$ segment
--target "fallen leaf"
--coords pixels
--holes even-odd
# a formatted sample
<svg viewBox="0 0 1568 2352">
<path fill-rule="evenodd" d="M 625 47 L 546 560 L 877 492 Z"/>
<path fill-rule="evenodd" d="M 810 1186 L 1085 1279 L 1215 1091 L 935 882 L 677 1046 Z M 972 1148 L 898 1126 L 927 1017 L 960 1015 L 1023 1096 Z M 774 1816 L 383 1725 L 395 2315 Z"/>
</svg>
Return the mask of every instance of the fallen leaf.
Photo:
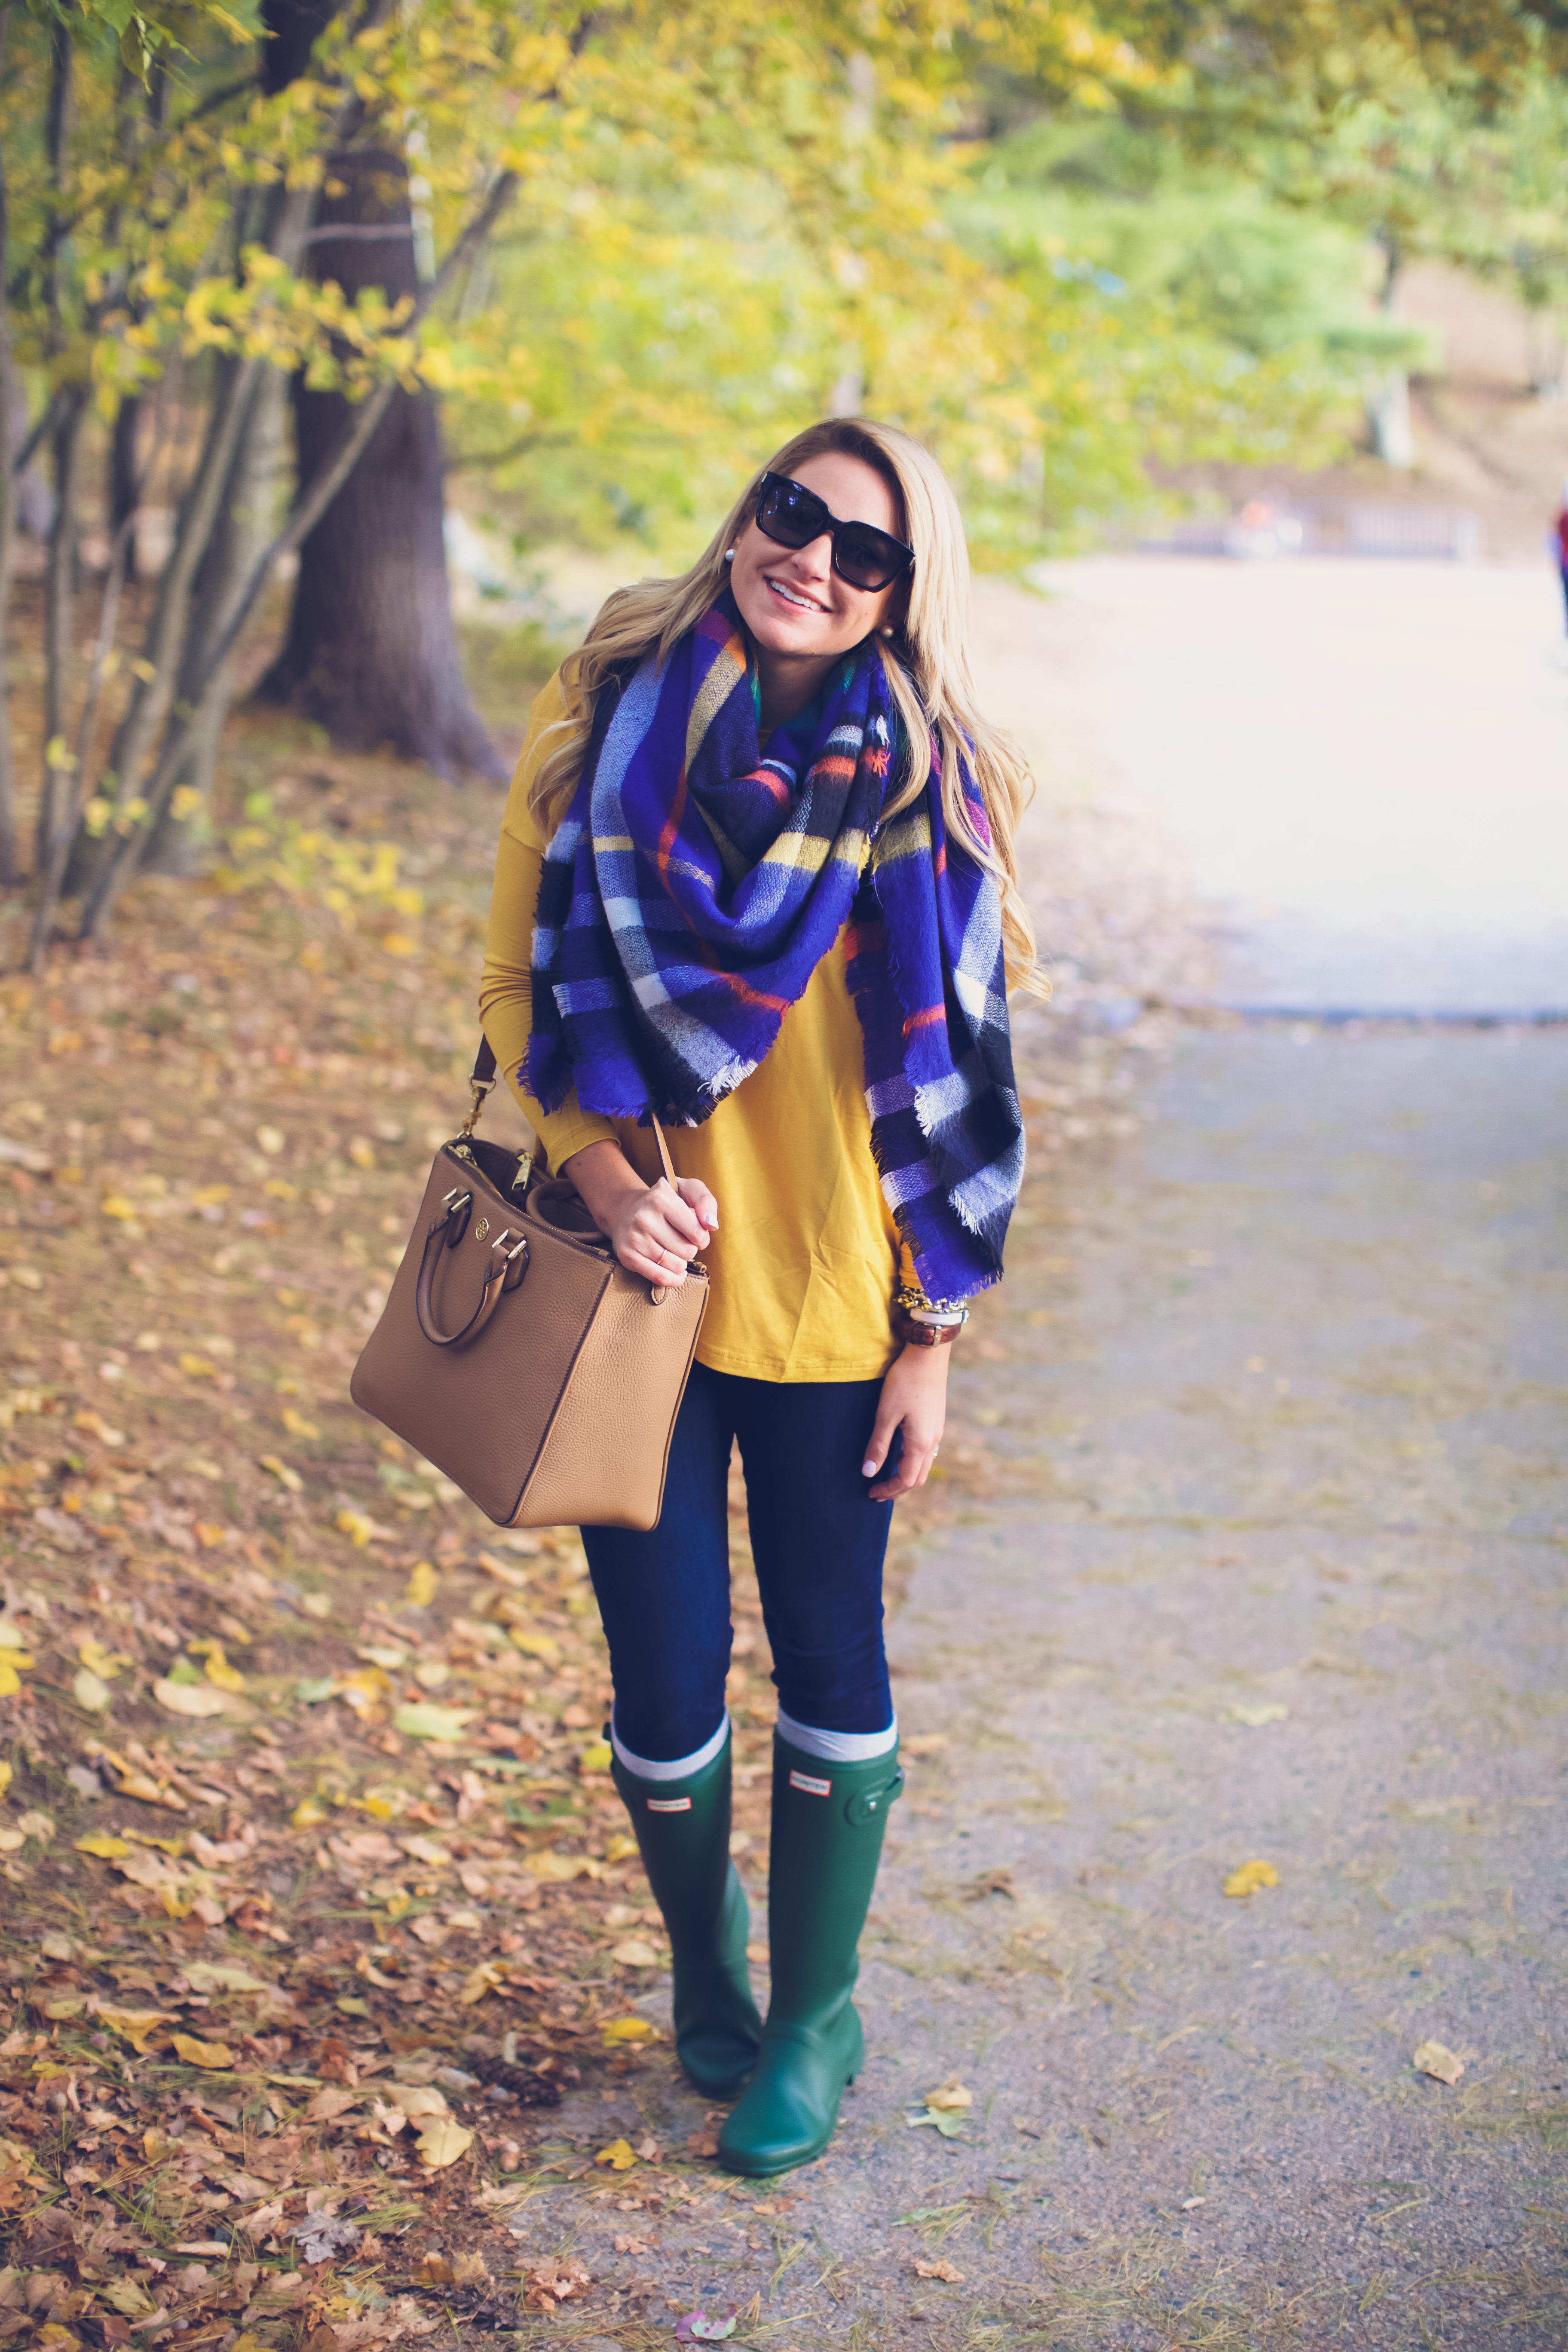
<svg viewBox="0 0 1568 2352">
<path fill-rule="evenodd" d="M 125 2318 L 136 2319 L 152 2312 L 154 2305 L 139 2281 L 130 2277 L 121 2277 L 105 2281 L 98 2289 L 99 2295 Z"/>
<path fill-rule="evenodd" d="M 131 1853 L 132 1848 L 125 1840 L 111 1832 L 93 1832 L 76 1841 L 76 1850 L 94 1857 L 108 1860 L 122 1858 Z"/>
<path fill-rule="evenodd" d="M 405 1602 L 416 1607 L 427 1607 L 434 1600 L 439 1588 L 440 1579 L 431 1561 L 423 1559 L 416 1562 L 407 1578 L 404 1596 Z"/>
<path fill-rule="evenodd" d="M 200 1718 L 217 1717 L 232 1711 L 232 1695 L 207 1684 L 179 1684 L 162 1677 L 153 1684 L 153 1696 L 167 1711 L 188 1717 Z"/>
<path fill-rule="evenodd" d="M 332 2120 L 361 2102 L 369 2095 L 356 2088 L 340 2084 L 327 2084 L 314 2095 L 305 2110 L 305 2119 L 312 2121 Z"/>
<path fill-rule="evenodd" d="M 473 2143 L 475 2133 L 447 2116 L 433 2120 L 418 2137 L 416 2144 L 420 2164 L 428 2170 L 446 2168 L 458 2161 Z"/>
<path fill-rule="evenodd" d="M 510 1631 L 511 1642 L 519 1651 L 552 1666 L 560 1664 L 562 1655 L 560 1645 L 552 1636 L 512 1627 Z"/>
<path fill-rule="evenodd" d="M 274 1453 L 258 1456 L 258 1465 L 276 1477 L 288 1492 L 298 1494 L 303 1492 L 303 1481 L 299 1473 Z"/>
<path fill-rule="evenodd" d="M 445 1706 L 431 1703 L 414 1703 L 399 1708 L 393 1717 L 394 1728 L 411 1738 L 445 1743 L 458 1742 L 465 1727 L 475 1716 L 477 1709 Z"/>
<path fill-rule="evenodd" d="M 207 1680 L 220 1690 L 233 1693 L 243 1692 L 245 1685 L 244 1676 L 227 1660 L 223 1644 L 215 1641 L 205 1644 L 205 1671 Z"/>
<path fill-rule="evenodd" d="M 172 2038 L 174 2050 L 184 2063 L 206 2070 L 222 2071 L 233 2068 L 234 2053 L 226 2043 L 205 2041 L 183 2032 L 175 2032 Z"/>
<path fill-rule="evenodd" d="M 1018 1899 L 1012 1869 L 1004 1867 L 979 1874 L 962 1888 L 963 1900 L 975 1902 L 993 1895 L 1002 1895 L 1015 1901 Z"/>
<path fill-rule="evenodd" d="M 675 2332 L 676 2344 L 727 2340 L 732 2336 L 737 2323 L 737 2306 L 731 2306 L 724 2319 L 709 2316 L 700 2308 L 678 2320 Z"/>
<path fill-rule="evenodd" d="M 595 2165 L 611 2167 L 618 2172 L 631 2168 L 637 2161 L 637 2153 L 623 2137 L 612 2142 L 599 2151 L 595 2159 Z"/>
<path fill-rule="evenodd" d="M 578 1755 L 579 1768 L 585 1772 L 596 1773 L 609 1771 L 613 1750 L 608 1741 L 599 1740 L 584 1748 Z"/>
<path fill-rule="evenodd" d="M 438 2117 L 449 2115 L 450 2110 L 443 2093 L 433 2085 L 392 2083 L 376 2084 L 377 2095 L 387 2105 L 409 2117 Z"/>
<path fill-rule="evenodd" d="M 695 2158 L 712 2158 L 718 2155 L 718 2137 L 711 2128 L 702 2127 L 688 2135 L 686 2144 L 689 2153 Z"/>
<path fill-rule="evenodd" d="M 296 2242 L 307 2263 L 317 2264 L 358 2244 L 362 2232 L 352 2220 L 332 2213 L 314 2212 L 306 2215 L 292 2224 L 285 2234 Z"/>
<path fill-rule="evenodd" d="M 265 1980 L 242 1967 L 195 1959 L 184 1963 L 184 1973 L 193 1990 L 201 1993 L 226 1991 L 244 1993 L 266 1991 L 269 1989 Z"/>
<path fill-rule="evenodd" d="M 1229 1719 L 1250 1727 L 1259 1727 L 1269 1723 L 1288 1719 L 1289 1710 L 1286 1705 L 1277 1702 L 1232 1705 L 1226 1711 Z"/>
<path fill-rule="evenodd" d="M 605 1865 L 591 1856 L 567 1855 L 546 1850 L 525 1856 L 523 1868 L 535 1878 L 552 1883 L 563 1883 L 581 1876 L 597 1878 L 602 1876 Z"/>
<path fill-rule="evenodd" d="M 613 1948 L 611 1957 L 618 1964 L 630 1967 L 646 1968 L 661 1966 L 664 1956 L 646 1939 L 632 1937 L 620 1942 Z"/>
<path fill-rule="evenodd" d="M 89 1636 L 78 1643 L 77 1654 L 79 1661 L 92 1674 L 104 1681 L 113 1680 L 132 1661 L 125 1654 L 109 1650 L 94 1637 Z"/>
<path fill-rule="evenodd" d="M 459 1990 L 458 1997 L 459 2006 L 474 2006 L 500 1982 L 500 1971 L 494 1961 L 481 1963 L 469 1972 Z"/>
<path fill-rule="evenodd" d="M 914 2274 L 920 2278 L 952 2284 L 965 2284 L 964 2275 L 948 2260 L 942 2258 L 929 2262 L 917 2257 L 913 2263 Z"/>
<path fill-rule="evenodd" d="M 549 2312 L 574 2296 L 585 2294 L 592 2284 L 591 2276 L 584 2265 L 576 2260 L 568 2259 L 535 2262 L 525 2264 L 522 2272 L 528 2307 Z"/>
<path fill-rule="evenodd" d="M 1226 1897 L 1236 1899 L 1247 1899 L 1261 1888 L 1277 1886 L 1279 1883 L 1279 1874 L 1274 1865 L 1264 1860 L 1254 1860 L 1241 1866 L 1226 1877 L 1223 1885 L 1223 1893 Z"/>
<path fill-rule="evenodd" d="M 662 2151 L 657 2139 L 649 2132 L 637 2143 L 636 2152 L 639 2158 L 648 2163 L 658 2163 L 660 2159 Z"/>
<path fill-rule="evenodd" d="M 100 2004 L 96 2007 L 95 2014 L 99 2023 L 125 2039 L 139 2055 L 147 2055 L 147 2041 L 155 2031 L 173 2021 L 170 2013 L 156 2010 L 136 2011 Z"/>
<path fill-rule="evenodd" d="M 289 1434 L 307 1440 L 318 1440 L 321 1433 L 319 1426 L 301 1414 L 292 1406 L 285 1406 L 280 1412 L 279 1418 L 282 1425 Z"/>
<path fill-rule="evenodd" d="M 601 2028 L 602 2039 L 606 2046 L 646 2042 L 656 2037 L 656 2028 L 648 2020 L 633 2015 L 607 2021 Z"/>
<path fill-rule="evenodd" d="M 106 1683 L 87 1665 L 78 1668 L 72 1683 L 72 1694 L 78 1704 L 89 1712 L 99 1713 L 107 1711 L 112 1704 L 112 1696 Z"/>
<path fill-rule="evenodd" d="M 1414 2053 L 1412 2063 L 1416 2070 L 1448 2085 L 1456 2084 L 1465 2070 L 1466 2061 L 1439 2042 L 1427 2040 L 1422 2042 Z"/>
<path fill-rule="evenodd" d="M 412 2274 L 415 2284 L 429 2286 L 447 2285 L 454 2283 L 454 2271 L 451 2263 L 444 2254 L 430 2250 L 423 2255 Z"/>
<path fill-rule="evenodd" d="M 967 2109 L 973 2106 L 973 2094 L 954 2078 L 949 2078 L 945 2083 L 925 2095 L 925 2104 L 930 2108 L 937 2111 Z"/>
<path fill-rule="evenodd" d="M 905 2123 L 911 2128 L 929 2126 L 935 2127 L 944 2138 L 956 2139 L 964 2136 L 967 2116 L 964 2112 L 944 2109 L 932 2109 L 918 2102 L 905 2108 Z"/>
</svg>

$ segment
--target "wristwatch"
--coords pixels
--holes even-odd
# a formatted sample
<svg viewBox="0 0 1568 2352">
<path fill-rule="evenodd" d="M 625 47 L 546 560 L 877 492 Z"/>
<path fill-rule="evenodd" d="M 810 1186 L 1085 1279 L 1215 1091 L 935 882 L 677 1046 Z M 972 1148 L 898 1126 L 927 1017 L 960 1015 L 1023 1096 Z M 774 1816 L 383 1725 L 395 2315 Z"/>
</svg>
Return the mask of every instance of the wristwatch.
<svg viewBox="0 0 1568 2352">
<path fill-rule="evenodd" d="M 949 1346 L 969 1318 L 968 1302 L 962 1300 L 931 1300 L 910 1286 L 901 1286 L 895 1297 L 891 1317 L 894 1332 L 905 1344 L 925 1347 Z"/>
</svg>

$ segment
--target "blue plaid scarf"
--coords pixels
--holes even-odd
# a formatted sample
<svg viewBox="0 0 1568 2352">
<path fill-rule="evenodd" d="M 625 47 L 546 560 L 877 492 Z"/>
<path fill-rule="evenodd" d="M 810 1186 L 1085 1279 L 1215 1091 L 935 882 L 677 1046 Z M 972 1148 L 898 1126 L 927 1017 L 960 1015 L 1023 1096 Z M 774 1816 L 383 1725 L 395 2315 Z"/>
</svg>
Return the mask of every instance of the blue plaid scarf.
<svg viewBox="0 0 1568 2352">
<path fill-rule="evenodd" d="M 878 648 L 868 639 L 829 680 L 808 759 L 781 732 L 762 749 L 744 629 L 727 590 L 660 667 L 650 656 L 624 687 L 600 691 L 581 782 L 543 860 L 532 955 L 533 1024 L 523 1080 L 545 1109 L 557 1108 L 574 1083 L 582 1107 L 609 1118 L 699 1124 L 763 1061 L 817 964 L 847 924 L 847 979 L 862 1025 L 873 1150 L 883 1189 L 930 1297 L 960 1297 L 996 1281 L 1026 1154 L 1012 1067 L 998 887 L 944 827 L 935 740 L 927 784 L 910 806 L 881 824 L 899 725 Z M 982 798 L 965 772 L 966 802 L 978 838 L 989 838 Z"/>
</svg>

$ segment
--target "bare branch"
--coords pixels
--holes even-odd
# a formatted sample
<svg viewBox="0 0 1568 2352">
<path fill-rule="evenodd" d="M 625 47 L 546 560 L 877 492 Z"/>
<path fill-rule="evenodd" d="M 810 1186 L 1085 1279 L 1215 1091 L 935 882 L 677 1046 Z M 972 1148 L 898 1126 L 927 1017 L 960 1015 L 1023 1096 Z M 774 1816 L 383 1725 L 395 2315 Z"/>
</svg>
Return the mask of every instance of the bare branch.
<svg viewBox="0 0 1568 2352">
<path fill-rule="evenodd" d="M 263 551 L 206 651 L 205 660 L 190 690 L 184 716 L 169 730 L 155 772 L 142 796 L 147 803 L 145 830 L 130 833 L 102 867 L 82 915 L 81 937 L 95 937 L 106 924 L 140 857 L 142 843 L 158 821 L 194 740 L 206 700 L 280 558 L 301 545 L 342 488 L 382 420 L 398 387 L 395 377 L 388 376 L 352 412 L 334 451 L 296 504 L 289 521 Z M 508 172 L 499 176 L 481 207 L 413 306 L 407 323 L 412 326 L 426 315 L 478 251 L 515 193 L 516 175 Z"/>
</svg>

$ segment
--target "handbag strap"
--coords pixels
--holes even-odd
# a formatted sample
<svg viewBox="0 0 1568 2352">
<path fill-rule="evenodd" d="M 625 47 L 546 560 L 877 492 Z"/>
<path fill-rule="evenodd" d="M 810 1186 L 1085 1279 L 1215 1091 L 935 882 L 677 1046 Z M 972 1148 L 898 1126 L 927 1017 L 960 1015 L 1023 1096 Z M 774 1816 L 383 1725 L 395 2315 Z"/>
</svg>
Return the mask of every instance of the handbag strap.
<svg viewBox="0 0 1568 2352">
<path fill-rule="evenodd" d="M 464 1136 L 470 1135 L 481 1114 L 485 1101 L 496 1083 L 497 1065 L 495 1054 L 488 1037 L 483 1033 L 469 1076 L 472 1097 L 469 1113 L 461 1131 Z M 674 1190 L 677 1184 L 677 1176 L 662 1125 L 650 1109 L 649 1116 L 665 1179 Z"/>
</svg>

